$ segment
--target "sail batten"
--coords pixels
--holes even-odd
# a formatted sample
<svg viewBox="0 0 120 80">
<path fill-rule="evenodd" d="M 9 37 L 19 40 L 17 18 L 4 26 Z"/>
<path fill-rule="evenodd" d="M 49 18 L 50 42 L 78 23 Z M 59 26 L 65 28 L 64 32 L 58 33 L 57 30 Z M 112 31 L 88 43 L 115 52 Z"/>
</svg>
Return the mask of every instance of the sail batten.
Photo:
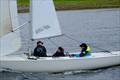
<svg viewBox="0 0 120 80">
<path fill-rule="evenodd" d="M 61 31 L 59 23 L 57 17 L 55 10 L 55 9 L 54 5 L 53 0 L 31 0 L 31 11 L 30 9 L 31 13 L 31 17 L 32 21 L 31 23 L 32 27 L 32 32 L 31 36 L 32 34 L 32 39 L 35 39 L 46 38 L 55 36 L 63 34 L 61 32 Z"/>
</svg>

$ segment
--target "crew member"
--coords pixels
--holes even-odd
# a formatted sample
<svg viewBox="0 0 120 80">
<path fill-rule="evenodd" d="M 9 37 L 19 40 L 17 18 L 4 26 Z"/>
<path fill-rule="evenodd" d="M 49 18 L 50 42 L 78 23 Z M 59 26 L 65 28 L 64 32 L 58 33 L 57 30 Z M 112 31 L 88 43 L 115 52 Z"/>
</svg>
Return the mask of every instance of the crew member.
<svg viewBox="0 0 120 80">
<path fill-rule="evenodd" d="M 42 41 L 38 41 L 37 44 L 36 49 L 35 47 L 33 55 L 37 57 L 47 57 L 46 53 L 46 49 L 43 45 L 43 42 Z"/>
<path fill-rule="evenodd" d="M 64 57 L 65 56 L 64 51 L 65 50 L 61 47 L 58 47 L 57 51 L 55 51 L 57 52 L 53 54 L 53 57 Z"/>
<path fill-rule="evenodd" d="M 89 46 L 85 43 L 82 43 L 80 46 L 81 50 L 80 57 L 81 57 L 85 56 L 90 55 L 90 50 L 91 50 Z"/>
</svg>

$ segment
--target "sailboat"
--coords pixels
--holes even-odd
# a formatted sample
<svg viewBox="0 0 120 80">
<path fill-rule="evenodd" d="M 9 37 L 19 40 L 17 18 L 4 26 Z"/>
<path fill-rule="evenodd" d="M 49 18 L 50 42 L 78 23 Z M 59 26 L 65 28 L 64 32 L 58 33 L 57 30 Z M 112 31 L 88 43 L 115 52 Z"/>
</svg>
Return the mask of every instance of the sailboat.
<svg viewBox="0 0 120 80">
<path fill-rule="evenodd" d="M 37 59 L 28 59 L 26 55 L 23 54 L 22 56 L 8 56 L 21 48 L 21 41 L 19 27 L 21 26 L 18 26 L 18 18 L 17 9 L 16 0 L 0 0 L 0 19 L 1 17 L 0 24 L 0 47 L 0 68 L 3 69 L 7 69 L 15 71 L 28 72 L 60 72 L 65 71 L 82 70 L 95 69 L 105 67 L 107 67 L 120 64 L 120 51 L 113 51 L 108 53 L 106 52 L 102 52 L 92 53 L 92 55 L 84 57 L 68 57 L 70 56 L 53 58 L 51 57 L 41 57 Z M 31 39 L 36 39 L 47 38 L 55 36 L 62 35 L 62 34 L 55 10 L 53 2 L 53 0 L 30 0 L 30 14 L 31 18 L 30 22 L 31 26 L 30 28 L 31 34 Z M 79 52 L 75 52 L 73 53 L 69 53 L 72 54 L 81 53 Z"/>
</svg>

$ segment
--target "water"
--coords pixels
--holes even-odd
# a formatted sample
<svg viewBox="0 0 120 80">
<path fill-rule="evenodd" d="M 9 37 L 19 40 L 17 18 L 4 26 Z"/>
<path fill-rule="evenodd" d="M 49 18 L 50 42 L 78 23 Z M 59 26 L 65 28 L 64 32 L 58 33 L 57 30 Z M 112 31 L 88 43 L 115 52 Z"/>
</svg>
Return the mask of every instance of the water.
<svg viewBox="0 0 120 80">
<path fill-rule="evenodd" d="M 55 37 L 57 38 L 52 38 L 51 40 L 55 42 L 57 45 L 62 46 L 66 49 L 65 50 L 70 52 L 79 51 L 79 44 L 83 42 L 84 42 L 88 43 L 91 47 L 93 52 L 103 51 L 103 49 L 108 50 L 111 51 L 116 51 L 120 50 L 120 8 L 115 8 L 113 9 L 104 9 L 90 10 L 86 10 L 68 11 L 61 11 L 57 12 L 59 21 L 60 23 L 63 34 L 65 34 L 69 36 L 74 39 L 79 41 L 79 43 L 74 41 L 75 40 L 70 39 L 65 36 Z M 114 66 L 116 67 L 105 68 L 107 69 L 102 69 L 87 71 L 76 71 L 72 72 L 56 73 L 57 74 L 49 73 L 30 73 L 12 72 L 0 72 L 0 80 L 119 80 L 120 78 L 120 66 Z M 36 45 L 36 40 L 32 42 L 28 39 L 30 39 L 29 30 L 30 25 L 28 24 L 25 25 L 25 26 L 21 28 L 22 47 L 19 52 L 14 53 L 21 54 L 24 52 L 28 52 L 28 47 L 32 48 L 33 50 Z M 44 43 L 47 49 L 47 54 L 53 54 L 56 50 L 57 48 L 50 40 L 46 39 L 41 39 Z M 19 14 L 19 20 L 20 24 L 24 23 L 24 22 L 29 20 L 29 14 Z M 103 48 L 102 49 L 98 49 L 101 48 Z M 96 46 L 98 47 L 93 47 Z"/>
<path fill-rule="evenodd" d="M 104 69 L 96 70 L 81 72 L 83 71 L 79 72 L 72 72 L 58 73 L 54 74 L 56 73 L 22 73 L 8 72 L 4 72 L 0 73 L 0 80 L 119 80 L 120 78 L 120 66 L 118 66 L 116 67 L 108 68 Z"/>
</svg>

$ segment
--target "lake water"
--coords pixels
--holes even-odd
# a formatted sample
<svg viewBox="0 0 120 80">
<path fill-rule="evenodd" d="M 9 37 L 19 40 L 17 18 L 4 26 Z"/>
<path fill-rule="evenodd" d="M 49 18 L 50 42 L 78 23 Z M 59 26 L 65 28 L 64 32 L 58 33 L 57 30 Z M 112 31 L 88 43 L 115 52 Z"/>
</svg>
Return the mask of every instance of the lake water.
<svg viewBox="0 0 120 80">
<path fill-rule="evenodd" d="M 89 44 L 90 47 L 91 45 L 92 52 L 96 52 L 108 50 L 109 51 L 116 51 L 120 50 L 120 8 L 116 8 L 112 9 L 103 9 L 89 10 L 85 10 L 65 11 L 58 11 L 57 13 L 60 24 L 62 31 L 63 35 L 64 33 L 65 35 L 49 39 L 39 39 L 43 41 L 47 49 L 47 54 L 51 54 L 51 55 L 56 51 L 57 47 L 57 46 L 53 44 L 53 42 L 59 46 L 60 46 L 64 47 L 66 51 L 71 52 L 79 51 L 79 44 L 83 42 L 85 42 Z M 95 70 L 87 71 L 76 71 L 72 72 L 56 73 L 57 74 L 49 73 L 31 73 L 11 72 L 0 72 L 0 80 L 120 80 L 120 66 L 116 66 L 108 68 Z M 32 41 L 28 40 L 30 39 L 29 30 L 30 24 L 26 24 L 26 25 L 20 28 L 21 29 L 22 47 L 19 51 L 14 54 L 21 54 L 24 52 L 28 52 L 28 48 L 30 48 L 33 50 L 36 45 L 36 42 L 39 40 Z M 27 13 L 25 14 L 21 13 L 23 14 L 19 14 L 19 20 L 20 24 L 22 24 L 27 21 L 29 20 L 29 14 Z M 70 37 L 73 39 L 69 39 L 66 35 Z"/>
</svg>

